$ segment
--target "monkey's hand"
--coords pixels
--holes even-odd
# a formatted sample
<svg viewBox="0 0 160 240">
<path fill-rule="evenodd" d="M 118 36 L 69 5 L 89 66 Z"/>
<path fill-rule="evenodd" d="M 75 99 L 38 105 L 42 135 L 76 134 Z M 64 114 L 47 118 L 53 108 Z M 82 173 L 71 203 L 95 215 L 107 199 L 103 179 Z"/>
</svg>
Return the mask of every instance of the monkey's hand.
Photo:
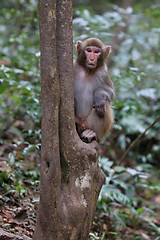
<svg viewBox="0 0 160 240">
<path fill-rule="evenodd" d="M 106 97 L 106 101 L 111 102 L 112 97 L 110 93 L 106 92 L 105 97 Z"/>
<path fill-rule="evenodd" d="M 105 101 L 102 101 L 98 103 L 95 103 L 93 107 L 94 107 L 96 111 L 98 116 L 102 118 L 103 116 L 104 118 L 104 114 L 106 110 L 106 106 Z"/>
</svg>

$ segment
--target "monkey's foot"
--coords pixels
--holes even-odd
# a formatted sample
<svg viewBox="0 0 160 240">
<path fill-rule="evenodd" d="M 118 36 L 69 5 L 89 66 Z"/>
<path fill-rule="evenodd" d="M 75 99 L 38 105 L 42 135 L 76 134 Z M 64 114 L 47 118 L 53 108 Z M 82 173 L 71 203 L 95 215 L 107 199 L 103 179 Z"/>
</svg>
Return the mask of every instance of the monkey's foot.
<svg viewBox="0 0 160 240">
<path fill-rule="evenodd" d="M 90 143 L 94 140 L 98 141 L 97 140 L 97 138 L 96 133 L 89 129 L 87 129 L 81 133 L 81 138 L 84 142 L 89 143 Z"/>
</svg>

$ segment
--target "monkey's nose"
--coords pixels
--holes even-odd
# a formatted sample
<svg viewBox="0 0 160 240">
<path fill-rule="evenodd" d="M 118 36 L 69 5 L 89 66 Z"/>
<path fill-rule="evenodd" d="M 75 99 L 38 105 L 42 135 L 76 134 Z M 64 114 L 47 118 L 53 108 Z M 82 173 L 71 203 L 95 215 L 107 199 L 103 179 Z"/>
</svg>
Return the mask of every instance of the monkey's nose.
<svg viewBox="0 0 160 240">
<path fill-rule="evenodd" d="M 95 60 L 93 56 L 91 58 L 90 56 L 90 61 L 94 62 L 93 61 Z"/>
<path fill-rule="evenodd" d="M 93 52 L 90 56 L 90 61 L 94 61 L 95 57 L 94 59 L 94 55 Z"/>
</svg>

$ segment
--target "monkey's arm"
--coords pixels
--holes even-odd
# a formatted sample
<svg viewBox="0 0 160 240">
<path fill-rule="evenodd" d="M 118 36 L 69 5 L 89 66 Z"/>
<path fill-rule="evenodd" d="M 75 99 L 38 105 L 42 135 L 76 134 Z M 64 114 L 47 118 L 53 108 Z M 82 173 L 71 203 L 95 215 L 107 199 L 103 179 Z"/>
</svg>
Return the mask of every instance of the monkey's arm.
<svg viewBox="0 0 160 240">
<path fill-rule="evenodd" d="M 98 89 L 94 92 L 94 96 L 93 101 L 94 99 L 93 107 L 95 108 L 97 113 L 99 117 L 103 117 L 106 110 L 106 101 L 110 102 L 113 99 L 114 95 L 114 90 L 110 87 L 108 86 L 103 89 L 105 90 L 99 89 Z"/>
</svg>

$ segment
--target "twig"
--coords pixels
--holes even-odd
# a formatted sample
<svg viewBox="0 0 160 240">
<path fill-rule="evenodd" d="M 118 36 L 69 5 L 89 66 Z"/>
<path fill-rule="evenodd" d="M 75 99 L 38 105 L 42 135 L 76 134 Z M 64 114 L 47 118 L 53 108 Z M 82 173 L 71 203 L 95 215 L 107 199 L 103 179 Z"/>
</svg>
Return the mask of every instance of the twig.
<svg viewBox="0 0 160 240">
<path fill-rule="evenodd" d="M 121 165 L 129 151 L 133 148 L 140 139 L 141 137 L 145 135 L 145 134 L 150 128 L 154 126 L 157 121 L 160 120 L 160 114 L 145 130 L 144 132 L 138 135 L 138 136 L 129 146 L 120 159 L 119 164 L 120 165 Z"/>
</svg>

